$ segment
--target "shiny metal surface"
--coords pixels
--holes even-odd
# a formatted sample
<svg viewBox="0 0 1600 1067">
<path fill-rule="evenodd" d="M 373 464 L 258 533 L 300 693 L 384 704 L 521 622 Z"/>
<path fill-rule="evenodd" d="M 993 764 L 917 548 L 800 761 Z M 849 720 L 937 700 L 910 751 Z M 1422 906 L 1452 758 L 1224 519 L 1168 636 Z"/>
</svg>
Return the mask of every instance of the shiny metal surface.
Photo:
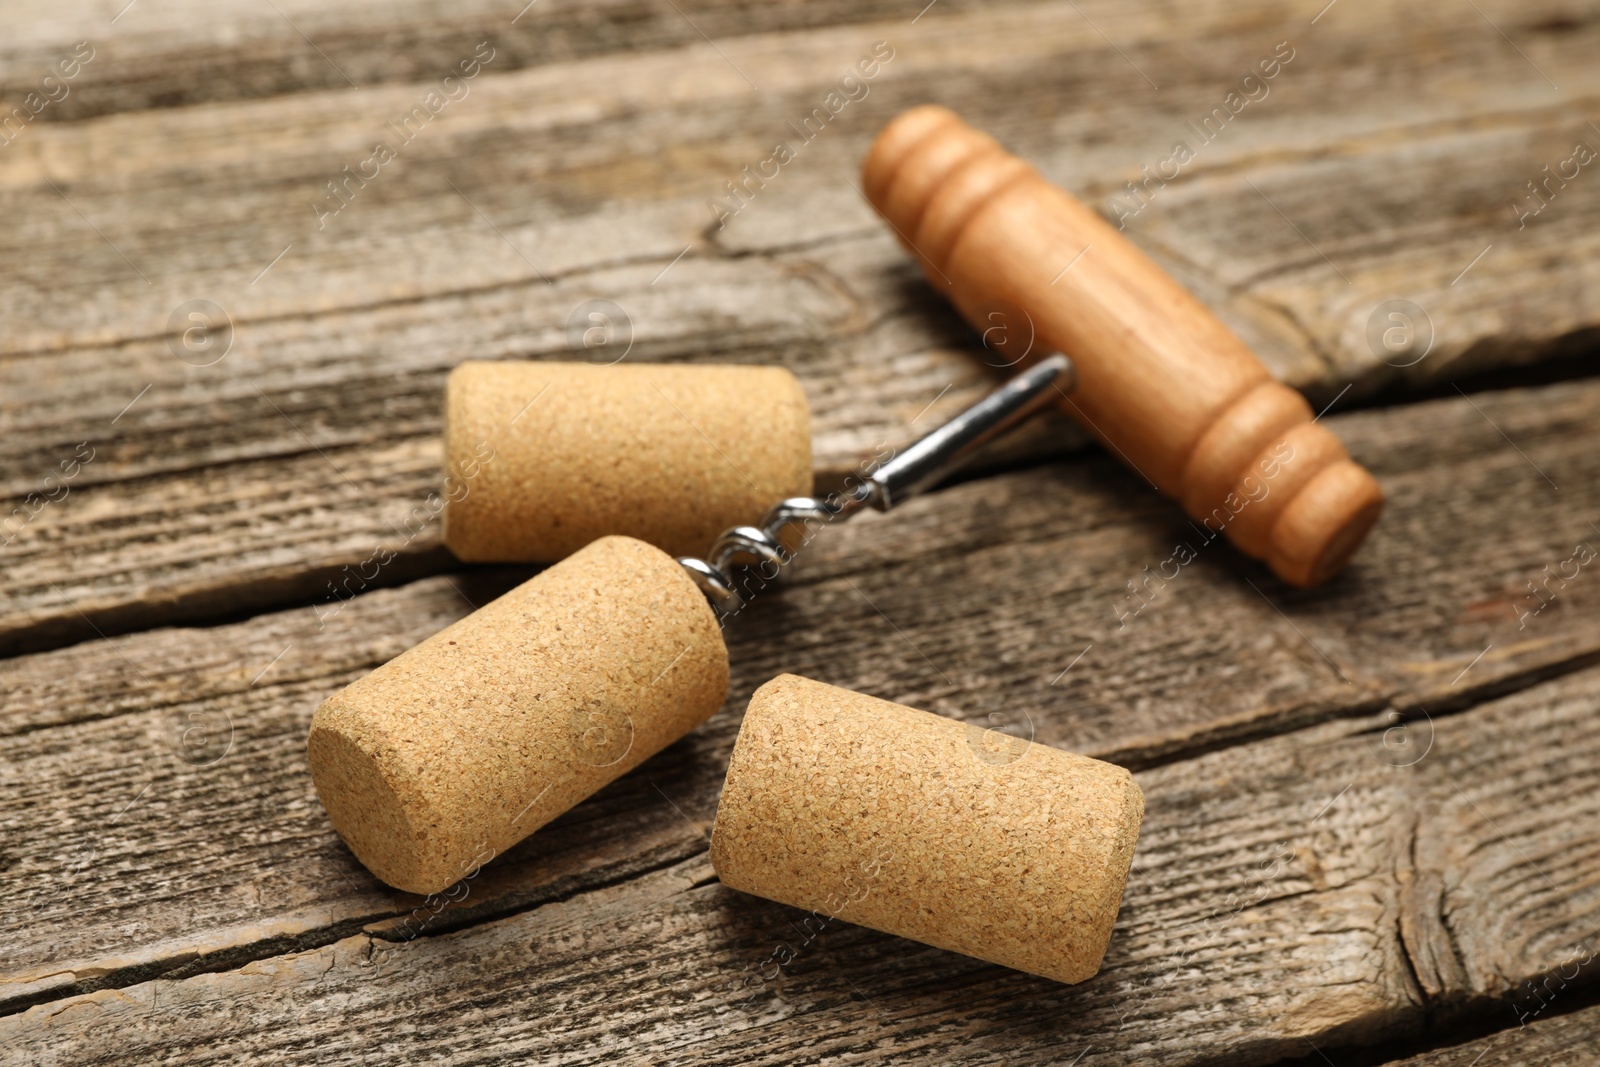
<svg viewBox="0 0 1600 1067">
<path fill-rule="evenodd" d="M 823 498 L 799 497 L 782 500 L 770 509 L 759 526 L 738 526 L 721 534 L 704 560 L 686 556 L 678 559 L 722 618 L 741 610 L 753 594 L 771 582 L 820 527 L 843 519 L 867 505 L 884 512 L 945 477 L 962 458 L 1013 427 L 1073 387 L 1076 378 L 1069 358 L 1059 354 L 1046 358 L 877 467 L 849 490 Z"/>
</svg>

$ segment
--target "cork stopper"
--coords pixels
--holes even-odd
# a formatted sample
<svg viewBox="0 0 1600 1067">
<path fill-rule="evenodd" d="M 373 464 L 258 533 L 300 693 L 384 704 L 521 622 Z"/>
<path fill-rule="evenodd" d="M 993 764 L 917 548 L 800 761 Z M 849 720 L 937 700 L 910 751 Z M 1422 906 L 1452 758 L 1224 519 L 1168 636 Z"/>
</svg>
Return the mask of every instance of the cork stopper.
<svg viewBox="0 0 1600 1067">
<path fill-rule="evenodd" d="M 445 402 L 445 543 L 460 559 L 472 562 L 546 562 L 560 559 L 609 533 L 636 537 L 675 555 L 699 555 L 725 528 L 757 522 L 771 505 L 786 497 L 809 495 L 812 485 L 809 410 L 803 389 L 791 371 L 777 367 L 469 361 L 458 366 L 448 377 Z"/>
<path fill-rule="evenodd" d="M 1143 812 L 1143 795 L 1126 769 L 795 676 L 783 675 L 756 690 L 740 730 L 714 827 L 710 857 L 721 881 L 733 888 L 1063 982 L 1080 982 L 1097 973 L 1117 915 Z"/>
<path fill-rule="evenodd" d="M 333 695 L 316 710 L 307 745 L 314 783 L 335 828 L 361 862 L 380 880 L 403 890 L 426 895 L 444 889 L 700 724 L 722 704 L 728 684 L 728 659 L 718 623 L 702 594 L 673 558 L 635 539 L 609 537 L 597 541 Z"/>
<path fill-rule="evenodd" d="M 1100 215 L 1043 179 L 1033 168 L 944 107 L 924 106 L 903 113 L 881 131 L 863 165 L 866 196 L 922 264 L 933 288 L 947 295 L 998 354 L 1021 367 L 1056 350 L 1073 358 L 1079 383 L 1061 408 L 1198 520 L 1296 586 L 1318 585 L 1342 569 L 1382 512 L 1383 493 L 1369 472 L 1352 462 L 1337 438 L 1316 422 L 1302 397 L 1280 383 L 1221 321 Z"/>
</svg>

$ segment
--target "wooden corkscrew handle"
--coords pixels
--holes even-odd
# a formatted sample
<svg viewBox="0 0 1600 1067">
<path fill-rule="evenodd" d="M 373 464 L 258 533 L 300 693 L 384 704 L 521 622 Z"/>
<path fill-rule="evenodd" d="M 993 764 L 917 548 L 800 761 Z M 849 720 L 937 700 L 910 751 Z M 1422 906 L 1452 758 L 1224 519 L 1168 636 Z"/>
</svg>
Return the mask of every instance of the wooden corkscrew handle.
<svg viewBox="0 0 1600 1067">
<path fill-rule="evenodd" d="M 879 133 L 864 164 L 865 194 L 920 260 L 933 286 L 946 294 L 999 353 L 1020 366 L 1058 349 L 1075 361 L 1079 385 L 1060 406 L 1215 535 L 1219 532 L 1292 585 L 1314 587 L 1341 571 L 1379 516 L 1384 496 L 1371 474 L 1351 460 L 1338 438 L 1316 423 L 1302 395 L 1274 380 L 1253 353 L 1202 304 L 1096 213 L 1043 179 L 1032 167 L 943 107 L 925 106 L 902 113 Z"/>
</svg>

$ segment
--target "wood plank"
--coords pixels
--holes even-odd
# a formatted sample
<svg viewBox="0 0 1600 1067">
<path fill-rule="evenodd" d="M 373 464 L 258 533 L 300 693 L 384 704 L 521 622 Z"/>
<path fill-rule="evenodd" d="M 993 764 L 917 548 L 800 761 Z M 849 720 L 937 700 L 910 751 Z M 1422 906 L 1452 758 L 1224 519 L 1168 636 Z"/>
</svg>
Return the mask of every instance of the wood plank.
<svg viewBox="0 0 1600 1067">
<path fill-rule="evenodd" d="M 319 1062 L 358 1063 L 377 1050 L 453 1064 L 494 1054 L 598 1064 L 623 1054 L 645 1063 L 819 1063 L 891 1053 L 901 1062 L 1060 1063 L 1256 1063 L 1421 1031 L 1429 1013 L 1510 1000 L 1517 985 L 1561 970 L 1600 934 L 1600 714 L 1600 672 L 1587 671 L 1433 723 L 1432 744 L 1420 760 L 1397 766 L 1384 716 L 1331 723 L 1140 773 L 1149 808 L 1117 932 L 1101 975 L 1071 988 L 842 924 L 802 944 L 798 912 L 722 888 L 702 854 L 618 884 L 458 932 L 397 943 L 363 934 L 222 973 L 156 981 L 64 999 L 0 1020 L 7 1047 L 95 1064 L 141 1054 L 183 1064 L 222 1056 L 264 1058 L 316 1047 Z M 764 964 L 780 943 L 796 953 L 784 968 Z M 663 779 L 667 793 L 688 783 Z"/>
<path fill-rule="evenodd" d="M 1320 721 L 1396 709 L 1436 715 L 1592 662 L 1600 645 L 1594 610 L 1600 587 L 1575 579 L 1519 634 L 1510 579 L 1565 557 L 1584 515 L 1600 512 L 1590 435 L 1600 383 L 1485 395 L 1475 402 L 1566 488 L 1555 495 L 1465 399 L 1334 417 L 1391 490 L 1391 516 L 1349 576 L 1316 593 L 1293 594 L 1218 548 L 1206 549 L 1134 617 L 1126 583 L 1167 557 L 1187 526 L 1111 460 L 1063 464 L 970 481 L 821 533 L 798 560 L 793 583 L 762 598 L 729 629 L 734 678 L 728 704 L 706 726 L 490 867 L 447 925 L 519 910 L 697 853 L 746 698 L 769 677 L 786 670 L 1081 751 L 1141 767 Z M 63 988 L 78 991 L 330 941 L 417 906 L 377 885 L 344 854 L 313 795 L 302 753 L 311 712 L 324 696 L 496 594 L 518 572 L 479 570 L 211 628 L 156 631 L 0 662 L 6 870 L 31 888 L 5 943 L 3 976 L 14 1004 Z M 231 727 L 235 750 L 214 762 L 220 740 Z M 1461 499 L 1501 505 L 1452 509 Z"/>
<path fill-rule="evenodd" d="M 311 713 L 323 697 L 467 612 L 505 587 L 505 578 L 492 572 L 371 594 L 341 612 L 285 612 L 208 631 L 160 631 L 6 665 L 6 766 L 0 781 L 7 803 L 4 863 L 9 876 L 25 879 L 27 907 L 15 912 L 0 955 L 17 996 L 134 973 L 258 956 L 263 944 L 321 943 L 361 928 L 368 919 L 406 916 L 422 902 L 373 881 L 331 833 L 305 768 L 304 740 Z M 660 802 L 645 780 L 632 780 L 547 835 L 495 881 L 495 906 L 553 899 L 686 854 L 671 823 L 638 810 Z M 224 855 L 194 850 L 195 821 L 232 826 Z M 33 829 L 55 835 L 53 846 L 31 839 Z M 77 746 L 87 762 L 59 761 Z M 36 922 L 45 914 L 59 914 L 63 922 Z"/>
<path fill-rule="evenodd" d="M 498 68 L 494 65 L 321 231 L 308 202 L 419 96 L 418 84 L 392 84 L 42 123 L 0 159 L 0 199 L 19 224 L 0 236 L 0 256 L 23 282 L 0 289 L 0 307 L 19 328 L 0 340 L 0 515 L 14 515 L 83 444 L 96 459 L 4 549 L 0 646 L 44 648 L 91 633 L 80 614 L 107 632 L 295 601 L 368 553 L 431 489 L 440 379 L 462 357 L 568 356 L 565 320 L 584 299 L 615 299 L 634 319 L 635 358 L 783 362 L 800 373 L 814 402 L 819 478 L 836 481 L 879 441 L 904 442 L 930 399 L 941 413 L 971 400 L 993 381 L 970 355 L 973 338 L 915 273 L 849 185 L 871 133 L 902 106 L 930 98 L 952 102 L 1105 210 L 1105 199 L 1279 39 L 1305 45 L 1272 89 L 1129 224 L 1134 235 L 1239 328 L 1279 375 L 1327 400 L 1353 380 L 1358 394 L 1569 350 L 1590 323 L 1594 194 L 1577 178 L 1524 230 L 1505 235 L 1512 191 L 1585 127 L 1580 103 L 1594 94 L 1596 21 L 1546 3 L 1504 24 L 1564 90 L 1558 95 L 1490 28 L 1429 9 L 1396 35 L 1384 5 L 1348 0 L 1316 24 L 1269 3 L 1093 11 L 1104 38 L 1067 5 L 1028 5 L 876 22 Z M 755 161 L 881 36 L 897 48 L 870 90 L 719 231 L 705 201 Z M 1428 309 L 1439 337 L 1433 353 L 1406 370 L 1381 363 L 1366 345 L 1365 322 L 1378 303 L 1405 297 Z M 216 366 L 193 367 L 172 356 L 167 318 L 184 300 L 214 299 L 235 322 L 234 350 Z M 292 519 L 238 507 L 292 488 Z M 1058 453 L 1082 438 L 1039 434 L 1027 444 L 1033 455 Z M 435 542 L 398 533 L 386 546 L 424 554 Z M 218 552 L 211 528 L 228 522 L 233 552 Z M 760 76 L 758 93 L 717 52 Z M 1153 91 L 1129 63 L 1163 72 Z M 1489 243 L 1496 247 L 1453 285 L 1465 263 Z M 1294 223 L 1267 209 L 1247 177 Z M 1436 62 L 1413 62 L 1421 40 Z"/>
<path fill-rule="evenodd" d="M 730 67 L 678 49 L 514 72 L 487 66 L 469 98 L 405 149 L 405 168 L 371 185 L 321 234 L 306 204 L 323 182 L 417 101 L 417 84 L 125 116 L 44 129 L 33 153 L 8 155 L 0 182 L 34 221 L 7 246 L 8 257 L 31 250 L 31 277 L 70 285 L 85 302 L 40 301 L 21 290 L 34 332 L 12 336 L 10 352 L 149 337 L 164 325 L 150 310 L 226 286 L 236 321 L 268 319 L 276 309 L 299 313 L 539 278 L 441 179 L 455 179 L 552 276 L 643 257 L 665 263 L 712 220 L 703 202 L 827 90 L 873 35 L 891 33 L 904 44 L 874 82 L 875 91 L 805 150 L 805 160 L 730 222 L 729 248 L 745 251 L 880 230 L 849 187 L 863 147 L 883 120 L 939 82 L 968 91 L 964 109 L 1011 140 L 1060 182 L 1097 200 L 1148 154 L 1185 129 L 1189 108 L 1277 35 L 1305 28 L 1275 6 L 1200 5 L 1175 29 L 1166 13 L 1130 10 L 1113 27 L 1136 49 L 1187 32 L 1196 43 L 1188 64 L 1168 64 L 1169 89 L 1128 100 L 1125 82 L 1143 83 L 1106 42 L 1066 9 L 1028 6 L 924 20 L 913 30 L 894 21 L 800 34 L 753 36 L 726 46 L 763 71 L 763 107 L 752 110 L 750 86 Z M 1441 66 L 1466 95 L 1442 95 L 1413 82 L 1418 109 L 1398 138 L 1390 92 L 1339 93 L 1356 79 L 1421 77 L 1404 37 L 1351 63 L 1337 49 L 1385 17 L 1381 4 L 1351 5 L 1319 28 L 1332 55 L 1285 68 L 1268 110 L 1207 147 L 1207 169 L 1261 168 L 1269 145 L 1281 145 L 1270 166 L 1324 159 L 1331 134 L 1344 156 L 1365 148 L 1367 170 L 1384 175 L 1430 164 L 1446 170 L 1464 128 L 1489 124 L 1491 137 L 1585 120 L 1555 96 L 1507 114 L 1503 89 L 1537 76 L 1492 33 L 1464 32 L 1456 19 L 1416 25 L 1417 34 L 1441 34 Z M 1535 50 L 1580 101 L 1591 88 L 1584 23 Z M 1502 205 L 1524 158 L 1499 150 L 1472 173 L 1473 218 Z M 89 215 L 118 218 L 133 260 L 160 282 L 154 293 L 66 207 L 44 176 L 66 189 Z M 1365 212 L 1387 211 L 1362 233 L 1390 240 L 1439 230 L 1440 217 L 1415 218 L 1428 205 L 1360 203 Z M 1175 258 L 1218 268 L 1247 249 L 1222 239 L 1236 218 L 1193 234 Z M 1085 78 L 1104 85 L 1069 116 L 1019 114 L 1015 87 L 1026 80 L 1035 95 L 1081 95 Z M 1288 226 L 1289 237 L 1251 233 L 1250 253 L 1289 268 L 1313 255 Z M 152 240 L 172 228 L 174 208 L 199 194 L 216 208 L 206 227 L 179 230 L 194 241 Z M 1349 177 L 1310 168 L 1304 198 L 1349 211 L 1349 197 L 1318 195 L 1347 186 Z M 298 238 L 303 250 L 273 269 L 271 286 L 247 285 L 285 244 Z M 1574 184 L 1569 232 L 1579 233 L 1586 199 Z M 42 228 L 61 238 L 42 261 L 32 236 Z M 399 249 L 451 270 L 419 274 Z M 242 184 L 234 168 L 253 161 L 255 180 Z M 455 166 L 467 148 L 476 162 L 470 176 Z M 659 149 L 660 159 L 642 172 L 635 160 Z M 1037 68 L 1069 68 L 1040 85 Z M 1320 381 L 1303 367 L 1290 380 Z M 1330 93 L 1344 110 L 1327 112 Z"/>
<path fill-rule="evenodd" d="M 1466 1067 L 1478 1060 L 1501 1067 L 1556 1067 L 1592 1059 L 1596 1048 L 1600 1048 L 1600 1007 L 1589 1007 L 1567 1014 L 1532 1018 L 1527 1024 L 1500 1031 L 1480 1039 L 1435 1050 L 1392 1062 L 1395 1067 Z M 1561 985 L 1559 975 L 1550 981 L 1550 990 L 1538 990 L 1554 1011 L 1559 1007 L 1552 995 Z"/>
<path fill-rule="evenodd" d="M 341 90 L 438 78 L 486 39 L 501 54 L 504 68 L 515 69 L 602 55 L 700 44 L 704 40 L 807 29 L 899 17 L 903 7 L 882 0 L 872 3 L 745 4 L 715 0 L 675 0 L 675 6 L 624 0 L 584 3 L 543 0 L 535 5 L 495 0 L 393 3 L 275 0 L 271 6 L 239 0 L 109 6 L 88 0 L 59 3 L 19 0 L 8 6 L 15 21 L 0 48 L 0 99 L 16 106 L 79 41 L 90 40 L 95 57 L 67 82 L 68 92 L 39 113 L 37 121 L 72 121 L 110 113 L 259 98 L 318 89 Z"/>
<path fill-rule="evenodd" d="M 416 942 L 402 942 L 418 903 L 376 887 L 333 839 L 302 771 L 305 719 L 323 694 L 503 588 L 509 573 L 481 572 L 365 594 L 320 622 L 314 609 L 86 645 L 3 665 L 0 869 L 22 888 L 0 955 L 5 1003 L 19 1062 L 106 1062 L 160 1049 L 179 1061 L 312 1049 L 338 1063 L 394 1047 L 462 1061 L 505 1052 L 574 1060 L 817 1062 L 864 1055 L 987 1062 L 1256 1062 L 1403 1034 L 1471 1010 L 1518 1011 L 1594 944 L 1594 595 L 1575 561 L 1599 514 L 1586 438 L 1597 399 L 1581 384 L 1334 419 L 1395 500 L 1382 536 L 1338 588 L 1300 596 L 1215 547 L 1138 611 L 1121 586 L 1188 536 L 1178 515 L 1107 460 L 1042 467 L 966 484 L 819 540 L 790 587 L 739 622 L 734 694 L 715 721 L 490 870 Z M 904 440 L 930 398 L 942 413 L 988 386 L 969 338 L 843 185 L 873 127 L 900 106 L 933 96 L 958 105 L 1107 211 L 1114 190 L 1282 31 L 1300 61 L 1132 224 L 1137 236 L 1259 347 L 1281 377 L 1339 403 L 1591 346 L 1595 200 L 1582 175 L 1522 231 L 1507 211 L 1521 182 L 1569 153 L 1593 96 L 1594 13 L 1546 3 L 1462 20 L 1425 13 L 1396 31 L 1391 11 L 1349 0 L 1318 21 L 1263 5 L 1196 5 L 1175 35 L 1171 13 L 1083 4 L 1098 30 L 1061 5 L 907 19 L 883 6 L 832 13 L 852 25 L 779 36 L 828 12 L 684 5 L 721 43 L 711 47 L 665 7 L 541 8 L 474 94 L 493 114 L 456 111 L 361 200 L 250 283 L 314 185 L 475 28 L 512 15 L 472 1 L 447 26 L 425 2 L 395 10 L 387 36 L 356 6 L 285 9 L 334 55 L 372 71 L 349 91 L 286 19 L 241 63 L 265 13 L 225 5 L 210 27 L 173 8 L 121 35 L 75 96 L 0 160 L 0 192 L 25 234 L 0 249 L 20 283 L 0 289 L 17 330 L 0 341 L 0 515 L 85 442 L 104 446 L 61 500 L 0 551 L 0 647 L 10 650 L 305 601 L 382 543 L 402 555 L 368 589 L 451 568 L 418 506 L 435 476 L 438 382 L 466 354 L 561 356 L 564 316 L 579 299 L 620 298 L 636 316 L 643 358 L 783 361 L 801 373 L 818 409 L 819 477 L 837 480 L 879 439 Z M 980 722 L 1007 713 L 1040 738 L 1140 765 L 1159 807 L 1107 976 L 1071 992 L 860 930 L 831 928 L 751 1012 L 729 989 L 798 918 L 716 886 L 700 852 L 744 694 L 788 668 Z M 879 26 L 901 49 L 876 91 L 722 231 L 705 230 L 704 192 L 763 154 L 782 113 L 801 113 Z M 240 316 L 234 357 L 208 369 L 177 364 L 162 333 L 173 302 L 218 295 Z M 1401 297 L 1425 306 L 1438 335 L 1429 358 L 1406 368 L 1377 359 L 1365 329 L 1377 303 Z M 25 31 L 0 48 L 0 95 L 19 87 L 70 18 L 29 10 Z M 1011 458 L 1057 455 L 1076 442 L 1055 427 L 1009 442 Z M 1263 880 L 1278 840 L 1294 843 L 1300 866 Z M 1419 717 L 1397 748 L 1391 708 Z M 764 82 L 751 93 L 719 48 Z"/>
</svg>

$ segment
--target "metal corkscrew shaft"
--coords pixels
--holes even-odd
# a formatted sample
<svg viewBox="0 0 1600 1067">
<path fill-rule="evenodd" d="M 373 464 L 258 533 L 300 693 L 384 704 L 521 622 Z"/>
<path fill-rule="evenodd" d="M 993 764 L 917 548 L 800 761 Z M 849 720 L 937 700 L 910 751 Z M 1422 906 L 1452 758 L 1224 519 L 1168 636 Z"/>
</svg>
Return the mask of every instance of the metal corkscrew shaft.
<svg viewBox="0 0 1600 1067">
<path fill-rule="evenodd" d="M 721 617 L 742 609 L 747 599 L 735 585 L 732 567 L 759 566 L 770 581 L 790 562 L 816 526 L 843 520 L 867 505 L 884 512 L 926 488 L 948 473 L 961 458 L 1008 430 L 1073 387 L 1075 377 L 1071 360 L 1059 353 L 1041 361 L 885 462 L 852 489 L 821 498 L 792 496 L 769 509 L 760 526 L 738 526 L 723 532 L 712 546 L 707 559 L 679 556 L 679 560 Z"/>
</svg>

